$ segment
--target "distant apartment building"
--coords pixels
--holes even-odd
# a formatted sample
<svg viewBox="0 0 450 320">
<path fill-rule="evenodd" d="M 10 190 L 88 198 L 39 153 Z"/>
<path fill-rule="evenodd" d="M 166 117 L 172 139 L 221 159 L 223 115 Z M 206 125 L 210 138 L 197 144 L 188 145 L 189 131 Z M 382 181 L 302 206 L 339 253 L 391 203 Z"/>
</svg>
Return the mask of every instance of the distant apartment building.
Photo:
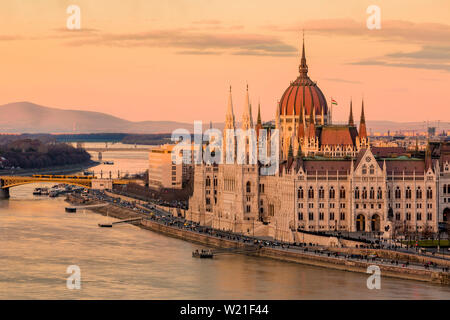
<svg viewBox="0 0 450 320">
<path fill-rule="evenodd" d="M 164 145 L 152 147 L 149 152 L 149 187 L 156 189 L 164 188 L 173 189 L 181 189 L 185 183 L 191 179 L 193 175 L 193 163 L 192 159 L 193 153 L 182 153 L 183 160 L 181 164 L 176 163 L 175 155 L 172 152 L 175 146 L 175 145 L 166 144 Z"/>
</svg>

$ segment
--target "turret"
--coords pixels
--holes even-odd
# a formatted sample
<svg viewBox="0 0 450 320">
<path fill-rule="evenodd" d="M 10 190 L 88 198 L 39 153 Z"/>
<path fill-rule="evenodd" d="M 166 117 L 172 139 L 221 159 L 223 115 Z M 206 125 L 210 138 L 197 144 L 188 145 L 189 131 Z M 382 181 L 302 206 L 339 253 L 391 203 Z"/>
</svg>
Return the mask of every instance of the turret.
<svg viewBox="0 0 450 320">
<path fill-rule="evenodd" d="M 364 110 L 364 100 L 362 100 L 362 105 L 361 114 L 359 131 L 359 135 L 360 139 L 367 139 L 367 132 L 365 119 Z"/>
<path fill-rule="evenodd" d="M 252 117 L 251 106 L 249 98 L 248 86 L 247 84 L 245 103 L 244 110 L 242 118 L 242 128 L 243 130 L 247 130 L 253 128 L 253 122 Z"/>
<path fill-rule="evenodd" d="M 262 128 L 262 123 L 260 111 L 260 103 L 258 103 L 258 108 L 257 123 L 255 128 L 257 137 L 258 140 L 259 137 L 260 132 L 259 134 L 259 132 Z"/>
<path fill-rule="evenodd" d="M 354 126 L 354 122 L 352 108 L 352 99 L 350 102 L 350 112 L 348 124 L 350 126 Z"/>
<path fill-rule="evenodd" d="M 225 129 L 235 129 L 235 118 L 233 109 L 232 94 L 231 86 L 230 85 L 229 94 L 228 103 L 225 125 Z"/>
<path fill-rule="evenodd" d="M 304 38 L 304 33 L 303 35 L 303 39 L 302 52 L 301 63 L 299 67 L 299 69 L 300 77 L 305 78 L 307 78 L 308 68 L 306 61 L 305 49 Z"/>
</svg>

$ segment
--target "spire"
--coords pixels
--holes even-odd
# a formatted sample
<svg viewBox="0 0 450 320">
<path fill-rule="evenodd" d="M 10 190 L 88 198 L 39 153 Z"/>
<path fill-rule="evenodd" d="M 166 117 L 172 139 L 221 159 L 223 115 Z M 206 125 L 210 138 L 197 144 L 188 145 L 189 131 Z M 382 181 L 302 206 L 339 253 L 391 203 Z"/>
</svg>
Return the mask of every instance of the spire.
<svg viewBox="0 0 450 320">
<path fill-rule="evenodd" d="M 367 138 L 367 133 L 365 120 L 364 109 L 364 100 L 362 100 L 362 105 L 361 114 L 360 123 L 359 134 L 360 138 Z"/>
<path fill-rule="evenodd" d="M 352 108 L 352 99 L 350 102 L 350 112 L 348 125 L 350 126 L 354 126 L 354 122 Z"/>
<path fill-rule="evenodd" d="M 262 128 L 262 123 L 260 111 L 260 101 L 258 104 L 258 110 L 257 123 L 255 129 L 257 137 L 258 140 L 259 138 L 259 132 Z"/>
<path fill-rule="evenodd" d="M 303 39 L 302 52 L 301 63 L 299 67 L 299 70 L 301 77 L 307 77 L 308 69 L 308 67 L 306 61 L 305 49 L 304 36 L 304 31 L 303 33 Z"/>
<path fill-rule="evenodd" d="M 225 129 L 234 129 L 235 127 L 235 118 L 233 109 L 232 94 L 231 86 L 230 84 L 228 103 L 228 105 L 226 117 Z"/>
<path fill-rule="evenodd" d="M 292 158 L 293 156 L 293 150 L 292 143 L 290 143 L 289 146 L 288 154 L 288 158 Z"/>
<path fill-rule="evenodd" d="M 298 145 L 297 153 L 296 157 L 299 158 L 303 157 L 302 156 L 301 144 Z"/>
<path fill-rule="evenodd" d="M 297 133 L 297 139 L 300 141 L 301 138 L 304 138 L 305 132 L 305 126 L 303 112 L 304 114 L 304 106 L 302 106 L 299 113 L 299 121 Z"/>
<path fill-rule="evenodd" d="M 247 130 L 253 127 L 253 122 L 252 117 L 251 106 L 249 96 L 248 87 L 248 83 L 247 86 L 246 91 L 245 104 L 244 111 L 242 119 L 242 128 L 245 130 Z"/>
<path fill-rule="evenodd" d="M 311 107 L 310 117 L 309 122 L 310 122 L 309 127 L 309 138 L 314 138 L 315 136 L 315 124 L 314 107 Z"/>
<path fill-rule="evenodd" d="M 261 120 L 260 107 L 260 101 L 258 104 L 258 113 L 257 120 L 257 124 L 262 124 Z"/>
</svg>

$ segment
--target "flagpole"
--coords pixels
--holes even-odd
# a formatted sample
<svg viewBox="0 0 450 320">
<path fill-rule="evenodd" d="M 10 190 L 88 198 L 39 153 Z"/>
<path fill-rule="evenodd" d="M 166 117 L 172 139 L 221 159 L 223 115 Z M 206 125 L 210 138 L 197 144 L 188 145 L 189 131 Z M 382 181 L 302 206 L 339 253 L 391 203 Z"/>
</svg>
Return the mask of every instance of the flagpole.
<svg viewBox="0 0 450 320">
<path fill-rule="evenodd" d="M 333 110 L 333 106 L 332 101 L 333 100 L 331 96 L 330 99 L 330 103 L 331 107 L 330 112 L 330 126 L 332 123 Z"/>
</svg>

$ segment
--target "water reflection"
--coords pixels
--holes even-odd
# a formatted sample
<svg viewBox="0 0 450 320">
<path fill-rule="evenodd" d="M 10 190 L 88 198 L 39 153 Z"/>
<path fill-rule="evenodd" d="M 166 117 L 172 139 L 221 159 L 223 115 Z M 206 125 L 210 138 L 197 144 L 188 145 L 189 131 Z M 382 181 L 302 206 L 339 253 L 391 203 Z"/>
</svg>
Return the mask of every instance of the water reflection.
<svg viewBox="0 0 450 320">
<path fill-rule="evenodd" d="M 88 211 L 71 214 L 64 211 L 65 203 L 62 198 L 53 198 L 33 196 L 31 191 L 37 186 L 32 184 L 11 188 L 11 200 L 0 200 L 0 234 L 2 263 L 0 263 L 0 299 L 7 299 L 229 299 L 450 299 L 450 288 L 421 282 L 382 278 L 381 290 L 369 290 L 366 286 L 366 275 L 259 258 L 240 255 L 226 255 L 211 259 L 192 259 L 191 252 L 201 246 L 161 235 L 129 225 L 117 226 L 113 228 L 97 228 L 98 223 L 105 222 L 108 218 Z M 81 290 L 67 290 L 66 285 L 66 270 L 69 265 L 78 265 L 81 269 Z"/>
</svg>

